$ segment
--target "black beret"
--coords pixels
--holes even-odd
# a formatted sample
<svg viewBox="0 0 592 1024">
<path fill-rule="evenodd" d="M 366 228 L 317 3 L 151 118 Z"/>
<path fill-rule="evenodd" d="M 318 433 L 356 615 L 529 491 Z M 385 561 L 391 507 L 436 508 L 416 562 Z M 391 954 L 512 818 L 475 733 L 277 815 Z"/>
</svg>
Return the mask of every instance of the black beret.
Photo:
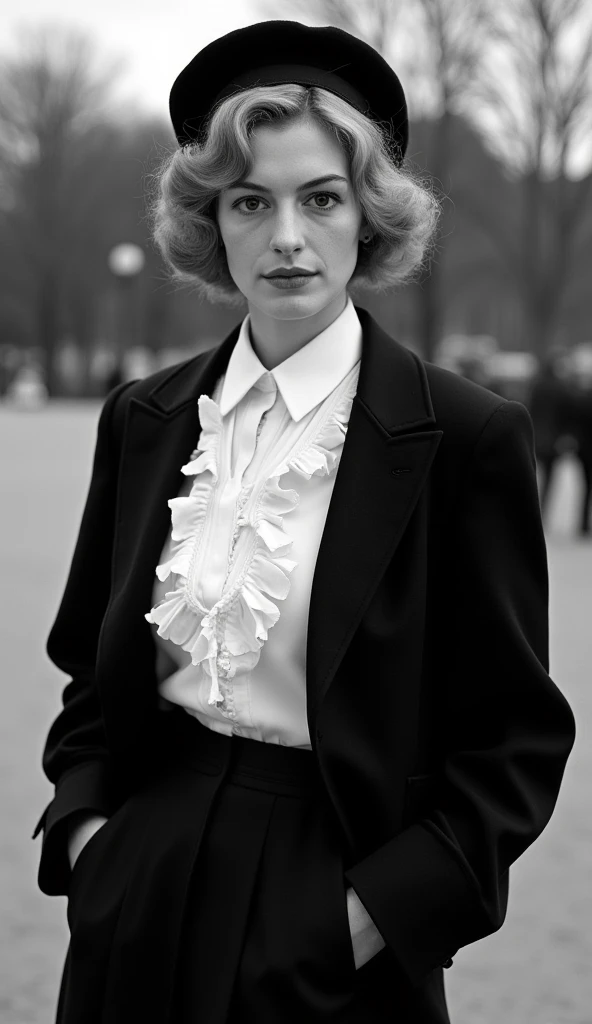
<svg viewBox="0 0 592 1024">
<path fill-rule="evenodd" d="M 259 85 L 273 85 L 287 82 L 321 87 L 339 96 L 387 130 L 392 159 L 399 167 L 406 151 L 408 136 L 407 108 L 403 88 L 397 76 L 382 56 L 367 43 L 336 27 L 310 27 L 294 21 L 264 21 L 233 31 L 215 40 L 202 49 L 179 74 L 170 91 L 169 108 L 174 130 L 179 145 L 203 139 L 209 115 L 219 101 L 243 89 Z"/>
</svg>

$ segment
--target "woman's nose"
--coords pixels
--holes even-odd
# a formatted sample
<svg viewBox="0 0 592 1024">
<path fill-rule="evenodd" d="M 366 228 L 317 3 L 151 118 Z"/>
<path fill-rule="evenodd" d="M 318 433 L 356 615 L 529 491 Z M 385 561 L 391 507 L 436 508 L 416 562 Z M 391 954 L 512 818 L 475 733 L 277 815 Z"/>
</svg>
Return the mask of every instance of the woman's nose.
<svg viewBox="0 0 592 1024">
<path fill-rule="evenodd" d="M 286 211 L 277 216 L 272 232 L 270 243 L 270 247 L 275 251 L 288 254 L 289 253 L 301 250 L 304 246 L 304 242 L 301 225 L 297 216 L 293 211 Z"/>
</svg>

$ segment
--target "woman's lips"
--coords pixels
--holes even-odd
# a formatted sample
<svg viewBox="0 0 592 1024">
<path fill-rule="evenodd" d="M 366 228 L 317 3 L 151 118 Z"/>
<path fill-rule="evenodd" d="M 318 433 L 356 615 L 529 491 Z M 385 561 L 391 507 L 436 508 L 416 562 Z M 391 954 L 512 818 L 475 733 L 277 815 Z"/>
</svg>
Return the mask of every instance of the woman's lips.
<svg viewBox="0 0 592 1024">
<path fill-rule="evenodd" d="M 303 287 L 319 275 L 315 274 L 305 274 L 293 276 L 271 276 L 264 278 L 273 286 L 280 289 L 294 289 Z"/>
</svg>

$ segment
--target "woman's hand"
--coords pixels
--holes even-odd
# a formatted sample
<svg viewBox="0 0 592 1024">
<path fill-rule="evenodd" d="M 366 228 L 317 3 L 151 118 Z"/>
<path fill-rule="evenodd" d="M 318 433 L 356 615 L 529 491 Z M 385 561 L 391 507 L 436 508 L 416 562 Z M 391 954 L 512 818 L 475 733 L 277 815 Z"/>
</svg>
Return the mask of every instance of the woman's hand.
<svg viewBox="0 0 592 1024">
<path fill-rule="evenodd" d="M 98 831 L 106 822 L 108 818 L 102 815 L 98 815 L 91 812 L 80 812 L 79 814 L 73 815 L 72 820 L 68 824 L 68 853 L 71 869 L 73 869 L 76 861 L 83 848 L 90 839 L 94 833 Z"/>
<path fill-rule="evenodd" d="M 386 945 L 384 940 L 353 888 L 349 887 L 347 891 L 347 907 L 356 970 L 360 968 Z"/>
</svg>

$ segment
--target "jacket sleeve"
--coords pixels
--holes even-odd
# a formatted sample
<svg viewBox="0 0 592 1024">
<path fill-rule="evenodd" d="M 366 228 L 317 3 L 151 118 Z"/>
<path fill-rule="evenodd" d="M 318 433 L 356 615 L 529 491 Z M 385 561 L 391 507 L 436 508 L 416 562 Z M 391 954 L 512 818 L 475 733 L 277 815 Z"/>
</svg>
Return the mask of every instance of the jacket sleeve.
<svg viewBox="0 0 592 1024">
<path fill-rule="evenodd" d="M 109 816 L 114 808 L 114 798 L 106 739 L 95 679 L 95 666 L 100 629 L 109 598 L 111 579 L 111 564 L 120 444 L 117 439 L 122 429 L 123 404 L 118 400 L 130 383 L 125 381 L 110 393 L 104 404 L 99 421 L 91 481 L 67 582 L 59 610 L 47 641 L 47 653 L 55 665 L 71 677 L 62 694 L 62 709 L 50 727 L 42 756 L 43 771 L 55 788 L 55 795 L 44 811 L 31 838 L 44 829 L 38 880 L 40 890 L 49 895 L 67 894 L 70 870 L 67 854 L 67 818 L 76 811 L 85 810 Z"/>
<path fill-rule="evenodd" d="M 505 400 L 490 417 L 477 440 L 458 494 L 443 581 L 445 599 L 439 601 L 442 639 L 434 659 L 444 692 L 442 730 L 445 740 L 444 753 L 435 775 L 432 795 L 420 818 L 345 872 L 408 981 L 416 985 L 434 968 L 446 965 L 458 949 L 497 930 L 503 923 L 507 906 L 509 867 L 541 833 L 551 817 L 575 734 L 574 719 L 569 705 L 548 674 L 548 582 L 546 550 L 537 492 L 532 422 L 523 404 Z"/>
</svg>

